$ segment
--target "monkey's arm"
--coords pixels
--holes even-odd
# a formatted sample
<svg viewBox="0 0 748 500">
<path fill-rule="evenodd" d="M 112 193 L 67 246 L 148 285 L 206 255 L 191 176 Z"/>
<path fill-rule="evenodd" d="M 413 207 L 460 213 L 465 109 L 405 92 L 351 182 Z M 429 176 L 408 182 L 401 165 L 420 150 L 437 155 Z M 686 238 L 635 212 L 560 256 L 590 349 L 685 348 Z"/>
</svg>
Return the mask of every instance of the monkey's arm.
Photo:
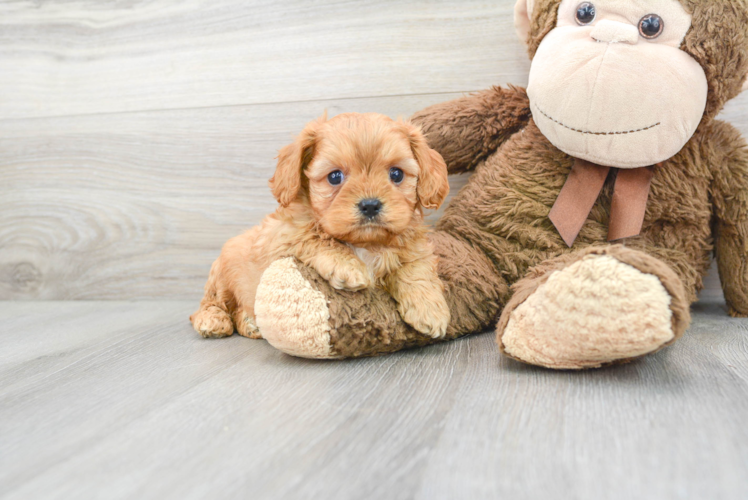
<svg viewBox="0 0 748 500">
<path fill-rule="evenodd" d="M 719 122 L 720 130 L 715 134 L 720 142 L 721 160 L 716 167 L 712 188 L 715 216 L 715 248 L 721 282 L 731 316 L 744 317 L 748 316 L 748 146 L 737 130 L 731 126 Z"/>
<path fill-rule="evenodd" d="M 416 113 L 411 120 L 421 127 L 431 147 L 438 151 L 445 160 L 450 174 L 461 173 L 472 169 L 484 160 L 512 135 L 523 128 L 531 117 L 528 98 L 524 89 L 511 86 L 507 88 L 494 87 L 488 90 L 429 107 Z"/>
</svg>

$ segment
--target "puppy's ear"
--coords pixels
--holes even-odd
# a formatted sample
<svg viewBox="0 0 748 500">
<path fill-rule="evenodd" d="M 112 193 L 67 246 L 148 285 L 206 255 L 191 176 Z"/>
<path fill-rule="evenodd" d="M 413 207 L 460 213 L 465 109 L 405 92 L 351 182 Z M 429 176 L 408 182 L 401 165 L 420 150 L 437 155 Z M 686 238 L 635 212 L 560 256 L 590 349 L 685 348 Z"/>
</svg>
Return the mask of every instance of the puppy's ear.
<svg viewBox="0 0 748 500">
<path fill-rule="evenodd" d="M 308 124 L 294 142 L 282 148 L 279 152 L 276 170 L 269 183 L 272 193 L 281 206 L 288 207 L 297 197 L 301 189 L 303 170 L 313 158 L 315 146 L 317 142 L 321 125 L 327 120 L 327 111 L 319 119 Z"/>
<path fill-rule="evenodd" d="M 430 148 L 420 129 L 412 124 L 403 122 L 415 158 L 419 165 L 419 175 L 417 185 L 417 193 L 419 202 L 424 208 L 435 209 L 439 208 L 449 193 L 449 184 L 446 163 L 438 152 Z"/>
</svg>

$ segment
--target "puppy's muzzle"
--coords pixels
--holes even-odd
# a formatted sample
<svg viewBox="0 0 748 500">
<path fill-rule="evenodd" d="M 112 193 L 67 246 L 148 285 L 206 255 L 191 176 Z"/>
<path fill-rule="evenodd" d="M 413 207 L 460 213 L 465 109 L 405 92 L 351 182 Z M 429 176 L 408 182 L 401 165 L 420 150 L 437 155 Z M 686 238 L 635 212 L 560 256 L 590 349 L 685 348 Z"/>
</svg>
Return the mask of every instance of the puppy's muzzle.
<svg viewBox="0 0 748 500">
<path fill-rule="evenodd" d="M 382 209 L 382 202 L 378 199 L 364 199 L 358 203 L 358 208 L 361 214 L 368 219 L 373 219 L 377 217 L 380 213 Z"/>
<path fill-rule="evenodd" d="M 362 200 L 358 203 L 358 210 L 362 215 L 368 219 L 374 219 L 382 210 L 382 202 L 375 198 L 366 198 L 368 199 Z"/>
</svg>

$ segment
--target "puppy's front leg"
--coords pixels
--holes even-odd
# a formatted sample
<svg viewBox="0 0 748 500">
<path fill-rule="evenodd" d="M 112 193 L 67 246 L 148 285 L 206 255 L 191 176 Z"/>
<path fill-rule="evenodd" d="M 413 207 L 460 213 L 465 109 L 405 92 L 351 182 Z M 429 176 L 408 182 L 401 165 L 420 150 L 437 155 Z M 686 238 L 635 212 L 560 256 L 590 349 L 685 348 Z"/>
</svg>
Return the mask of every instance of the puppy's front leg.
<svg viewBox="0 0 748 500">
<path fill-rule="evenodd" d="M 372 277 L 366 266 L 353 252 L 349 247 L 330 238 L 314 238 L 304 242 L 297 247 L 296 255 L 303 263 L 312 267 L 336 289 L 357 291 L 370 287 L 373 283 Z"/>
<path fill-rule="evenodd" d="M 436 271 L 436 258 L 432 256 L 404 264 L 399 270 L 388 277 L 386 281 L 386 285 L 389 292 L 398 303 L 398 310 L 404 321 L 420 332 L 433 338 L 444 338 L 450 319 L 450 311 L 443 292 L 443 286 Z"/>
</svg>

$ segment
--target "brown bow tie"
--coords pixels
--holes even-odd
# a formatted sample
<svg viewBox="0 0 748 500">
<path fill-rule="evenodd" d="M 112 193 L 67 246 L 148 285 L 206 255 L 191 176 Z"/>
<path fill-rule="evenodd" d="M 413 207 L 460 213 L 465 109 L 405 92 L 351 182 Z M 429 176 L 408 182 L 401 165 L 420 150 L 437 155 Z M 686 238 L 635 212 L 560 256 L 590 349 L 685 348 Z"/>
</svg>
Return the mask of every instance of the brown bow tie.
<svg viewBox="0 0 748 500">
<path fill-rule="evenodd" d="M 568 246 L 571 247 L 588 217 L 602 189 L 610 169 L 581 159 L 577 159 L 550 213 L 549 217 Z M 619 169 L 615 182 L 610 213 L 608 233 L 608 242 L 638 235 L 642 227 L 653 174 L 653 167 L 642 167 L 633 169 Z"/>
</svg>

